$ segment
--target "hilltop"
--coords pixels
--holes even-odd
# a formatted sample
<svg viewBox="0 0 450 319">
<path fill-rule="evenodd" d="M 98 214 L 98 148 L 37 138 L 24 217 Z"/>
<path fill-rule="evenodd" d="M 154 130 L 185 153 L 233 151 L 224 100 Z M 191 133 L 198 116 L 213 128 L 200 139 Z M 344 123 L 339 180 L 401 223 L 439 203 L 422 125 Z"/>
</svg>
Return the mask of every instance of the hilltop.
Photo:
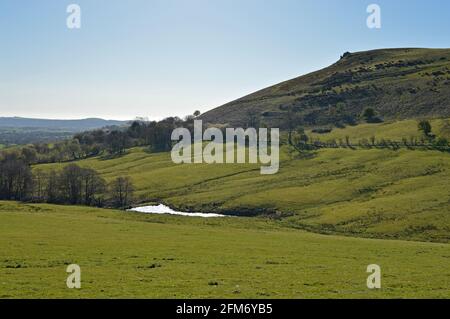
<svg viewBox="0 0 450 319">
<path fill-rule="evenodd" d="M 392 120 L 426 117 L 450 117 L 450 49 L 406 49 L 385 49 L 354 53 L 347 52 L 334 64 L 321 70 L 272 86 L 231 102 L 205 113 L 201 117 L 205 122 L 227 124 L 238 126 L 248 124 L 250 118 L 257 118 L 268 125 L 284 127 L 289 111 L 296 114 L 304 126 L 355 124 L 364 109 L 369 107 L 374 108 L 381 117 Z"/>
</svg>

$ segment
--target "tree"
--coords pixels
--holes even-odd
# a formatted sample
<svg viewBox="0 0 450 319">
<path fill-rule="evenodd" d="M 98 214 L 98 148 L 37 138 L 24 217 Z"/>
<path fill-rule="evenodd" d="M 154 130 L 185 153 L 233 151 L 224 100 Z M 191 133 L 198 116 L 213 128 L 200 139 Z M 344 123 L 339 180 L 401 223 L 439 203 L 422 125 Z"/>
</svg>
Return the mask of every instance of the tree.
<svg viewBox="0 0 450 319">
<path fill-rule="evenodd" d="M 77 164 L 71 164 L 65 167 L 64 167 L 60 175 L 60 184 L 62 195 L 64 201 L 74 205 L 81 203 L 82 195 L 82 170 Z"/>
<path fill-rule="evenodd" d="M 63 203 L 78 204 L 102 206 L 103 204 L 103 194 L 105 193 L 106 185 L 105 181 L 94 169 L 82 168 L 75 164 L 71 164 L 63 168 L 63 169 L 59 175 L 53 171 L 50 173 L 47 185 L 47 197 L 49 202 L 58 202 Z"/>
<path fill-rule="evenodd" d="M 55 170 L 51 170 L 48 174 L 47 179 L 47 181 L 45 189 L 45 195 L 47 202 L 52 203 L 56 203 L 63 202 L 60 196 L 60 182 L 58 174 Z"/>
<path fill-rule="evenodd" d="M 447 139 L 441 137 L 439 138 L 434 142 L 434 146 L 440 148 L 448 147 L 449 145 L 449 143 Z"/>
<path fill-rule="evenodd" d="M 82 188 L 83 186 L 82 193 L 82 198 L 83 204 L 87 205 L 91 205 L 102 206 L 103 204 L 103 199 L 102 194 L 105 192 L 106 184 L 105 180 L 93 169 L 81 169 Z"/>
<path fill-rule="evenodd" d="M 295 131 L 295 134 L 293 134 L 292 139 L 293 144 L 292 145 L 296 150 L 300 151 L 309 150 L 313 147 L 312 145 L 308 145 L 309 140 L 310 140 L 305 131 L 303 127 L 297 127 Z"/>
<path fill-rule="evenodd" d="M 374 118 L 375 118 L 376 114 L 375 110 L 372 108 L 367 108 L 363 111 L 362 116 L 366 121 L 366 122 L 371 123 Z"/>
<path fill-rule="evenodd" d="M 37 158 L 37 152 L 34 146 L 26 146 L 22 148 L 21 153 L 22 157 L 25 161 L 27 163 L 32 164 L 36 162 Z"/>
<path fill-rule="evenodd" d="M 21 158 L 17 152 L 9 152 L 4 154 L 0 160 L 0 199 L 11 200 L 24 200 L 30 198 L 32 194 L 32 190 L 33 179 L 30 166 Z"/>
<path fill-rule="evenodd" d="M 299 115 L 298 116 L 291 106 L 289 107 L 287 112 L 285 114 L 285 125 L 288 132 L 288 141 L 289 145 L 294 146 L 293 137 L 294 132 L 302 121 Z"/>
<path fill-rule="evenodd" d="M 112 204 L 118 208 L 123 208 L 127 207 L 131 203 L 134 191 L 134 187 L 130 178 L 128 177 L 119 177 L 112 181 L 109 186 L 111 195 Z"/>
<path fill-rule="evenodd" d="M 174 128 L 178 126 L 180 121 L 178 118 L 169 117 L 159 122 L 155 123 L 155 124 L 152 130 L 151 137 L 151 146 L 154 151 L 167 151 L 171 149 L 172 145 L 171 135 Z"/>
<path fill-rule="evenodd" d="M 108 145 L 109 150 L 111 154 L 122 154 L 126 151 L 125 150 L 129 145 L 129 137 L 127 133 L 126 132 L 118 131 L 113 131 L 108 134 L 106 141 Z"/>
<path fill-rule="evenodd" d="M 352 145 L 351 144 L 350 137 L 349 136 L 345 136 L 345 141 L 347 142 L 345 142 L 347 147 L 351 147 Z"/>
<path fill-rule="evenodd" d="M 78 159 L 82 157 L 82 152 L 79 141 L 76 139 L 72 139 L 71 141 L 67 141 L 66 146 L 65 144 L 65 149 L 68 154 L 69 159 L 74 160 Z"/>
<path fill-rule="evenodd" d="M 423 120 L 418 123 L 418 130 L 422 132 L 426 137 L 431 137 L 432 127 L 429 121 L 425 120 Z"/>
<path fill-rule="evenodd" d="M 309 140 L 308 136 L 307 136 L 303 127 L 298 127 L 296 130 L 296 132 L 298 136 L 298 141 L 303 144 L 306 144 Z"/>
<path fill-rule="evenodd" d="M 347 53 L 346 51 L 343 55 L 342 54 L 340 58 L 342 58 L 340 59 L 346 58 L 352 55 L 351 54 L 351 53 L 347 51 Z"/>
<path fill-rule="evenodd" d="M 33 184 L 34 188 L 33 199 L 38 201 L 42 201 L 45 200 L 45 183 L 47 179 L 47 176 L 45 172 L 41 169 L 35 169 L 33 173 Z"/>
<path fill-rule="evenodd" d="M 128 129 L 128 131 L 129 135 L 133 138 L 139 138 L 142 136 L 142 132 L 145 126 L 145 124 L 144 122 L 135 120 Z"/>
</svg>

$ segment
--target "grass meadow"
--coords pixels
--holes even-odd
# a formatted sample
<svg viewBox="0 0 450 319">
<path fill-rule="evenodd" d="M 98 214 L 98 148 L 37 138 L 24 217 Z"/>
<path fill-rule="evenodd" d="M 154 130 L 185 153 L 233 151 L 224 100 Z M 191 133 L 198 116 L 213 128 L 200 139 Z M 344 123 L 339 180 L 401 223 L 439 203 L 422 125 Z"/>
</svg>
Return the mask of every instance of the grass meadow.
<svg viewBox="0 0 450 319">
<path fill-rule="evenodd" d="M 242 218 L 230 217 L 218 219 L 182 218 L 175 216 L 146 215 L 94 208 L 0 202 L 0 294 L 0 298 L 120 298 L 376 298 L 449 298 L 450 268 L 450 245 L 444 244 L 365 239 L 323 235 L 287 228 L 275 221 L 262 218 Z M 366 285 L 367 265 L 376 263 L 382 268 L 382 290 L 369 290 Z M 80 264 L 82 289 L 67 289 L 66 284 L 66 266 L 73 263 Z"/>
<path fill-rule="evenodd" d="M 303 157 L 283 146 L 280 156 L 280 171 L 273 175 L 260 175 L 260 165 L 248 164 L 191 164 L 179 165 L 173 164 L 169 153 L 150 153 L 144 148 L 130 149 L 126 155 L 111 159 L 100 157 L 77 161 L 79 165 L 96 169 L 107 181 L 121 175 L 130 176 L 135 184 L 137 201 L 142 202 L 163 202 L 177 208 L 191 211 L 220 212 L 232 214 L 248 215 L 254 212 L 265 212 L 282 219 L 286 225 L 319 233 L 378 238 L 446 242 L 450 241 L 450 154 L 446 152 L 402 149 L 395 151 L 391 149 L 322 149 Z M 412 121 L 404 121 L 401 126 L 397 123 L 370 126 L 364 125 L 348 128 L 353 139 L 374 134 L 386 137 L 396 134 L 405 136 L 413 132 Z M 63 164 L 38 165 L 35 169 L 61 168 Z M 336 129 L 335 136 L 341 134 Z"/>
<path fill-rule="evenodd" d="M 231 213 L 242 216 L 208 219 L 174 216 L 151 215 L 96 208 L 8 202 L 0 202 L 0 298 L 121 298 L 450 298 L 450 187 L 450 154 L 432 150 L 349 149 L 323 149 L 303 157 L 283 146 L 279 174 L 261 176 L 260 165 L 174 165 L 168 153 L 151 153 L 145 148 L 129 149 L 126 155 L 114 158 L 100 157 L 77 161 L 79 165 L 96 169 L 108 181 L 122 175 L 131 177 L 136 189 L 136 201 L 140 203 L 162 202 L 177 208 L 194 211 Z M 356 139 L 374 134 L 384 138 L 413 134 L 413 124 L 409 121 L 399 124 L 364 125 L 331 132 L 334 137 L 344 134 Z M 72 291 L 66 287 L 66 266 L 73 263 L 80 264 L 82 271 L 82 289 Z M 382 270 L 382 290 L 369 290 L 366 285 L 366 267 L 371 264 L 379 264 Z M 35 170 L 58 169 L 67 164 L 36 165 Z M 260 212 L 257 216 L 248 217 L 253 212 Z"/>
</svg>

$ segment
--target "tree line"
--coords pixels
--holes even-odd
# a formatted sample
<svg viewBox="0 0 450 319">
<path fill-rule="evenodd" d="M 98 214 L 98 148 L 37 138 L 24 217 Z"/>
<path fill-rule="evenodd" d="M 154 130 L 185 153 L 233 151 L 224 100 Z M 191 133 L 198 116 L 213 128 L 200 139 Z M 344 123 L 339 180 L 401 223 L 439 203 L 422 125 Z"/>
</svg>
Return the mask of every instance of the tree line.
<svg viewBox="0 0 450 319">
<path fill-rule="evenodd" d="M 84 205 L 102 207 L 125 208 L 132 204 L 134 189 L 133 184 L 129 177 L 119 177 L 108 183 L 95 170 L 87 168 L 83 168 L 75 164 L 69 164 L 65 166 L 60 170 L 49 170 L 37 169 L 33 171 L 30 164 L 22 154 L 16 151 L 3 152 L 0 157 L 0 200 L 10 200 L 51 203 L 58 204 Z"/>
<path fill-rule="evenodd" d="M 0 151 L 0 200 L 11 200 L 60 204 L 83 205 L 122 208 L 127 207 L 133 202 L 134 186 L 129 177 L 119 177 L 108 183 L 95 170 L 81 167 L 75 163 L 68 164 L 59 170 L 31 169 L 32 164 L 68 162 L 99 155 L 123 155 L 127 148 L 138 146 L 147 146 L 153 151 L 169 151 L 172 146 L 171 134 L 174 129 L 183 126 L 193 131 L 194 119 L 199 116 L 201 112 L 197 111 L 192 115 L 187 116 L 183 119 L 176 117 L 170 117 L 160 121 L 147 121 L 143 119 L 134 120 L 128 127 L 112 127 L 79 133 L 70 139 L 53 143 L 37 143 Z"/>
<path fill-rule="evenodd" d="M 52 143 L 35 143 L 23 146 L 18 148 L 22 157 L 26 158 L 26 161 L 33 164 L 44 163 L 56 163 L 67 162 L 102 155 L 110 156 L 123 155 L 128 148 L 139 146 L 148 146 L 153 152 L 161 152 L 170 150 L 172 146 L 171 134 L 174 129 L 180 127 L 184 127 L 193 130 L 193 123 L 195 118 L 201 114 L 198 110 L 192 115 L 187 116 L 183 119 L 176 117 L 171 117 L 158 121 L 148 121 L 144 119 L 137 119 L 133 121 L 127 127 L 111 127 L 78 133 L 69 139 Z"/>
<path fill-rule="evenodd" d="M 376 148 L 397 150 L 401 148 L 416 149 L 424 149 L 450 152 L 450 143 L 446 138 L 436 136 L 432 131 L 432 127 L 429 121 L 423 120 L 418 122 L 418 130 L 421 134 L 420 137 L 403 138 L 399 141 L 384 138 L 378 139 L 374 136 L 367 138 L 358 139 L 356 142 L 351 140 L 350 136 L 345 136 L 345 138 L 331 139 L 324 141 L 318 138 L 312 138 L 306 134 L 304 128 L 300 126 L 288 131 L 287 142 L 288 145 L 301 152 L 323 148 L 354 148 L 358 147 L 363 148 Z M 331 130 L 315 130 L 315 132 L 324 134 L 332 132 Z"/>
<path fill-rule="evenodd" d="M 153 151 L 168 151 L 172 148 L 171 134 L 174 129 L 181 126 L 187 128 L 192 132 L 195 118 L 201 113 L 197 111 L 192 115 L 182 119 L 175 117 L 167 118 L 161 121 L 134 120 L 128 127 L 89 131 L 77 134 L 74 138 L 52 144 L 34 144 L 11 150 L 4 150 L 0 152 L 0 199 L 7 200 L 32 201 L 65 204 L 78 204 L 105 207 L 126 207 L 132 202 L 133 192 L 133 185 L 128 177 L 119 177 L 108 184 L 95 170 L 81 167 L 75 164 L 69 164 L 59 171 L 53 170 L 31 169 L 31 164 L 51 162 L 67 162 L 101 154 L 114 155 L 124 154 L 127 148 L 135 146 L 147 146 Z M 343 139 L 322 141 L 318 138 L 313 139 L 305 133 L 305 129 L 295 121 L 295 115 L 287 122 L 287 132 L 286 143 L 298 151 L 303 152 L 323 148 L 388 148 L 396 150 L 401 148 L 418 149 L 430 149 L 444 151 L 450 151 L 449 141 L 432 133 L 432 125 L 426 120 L 418 122 L 418 129 L 421 133 L 421 137 L 403 138 L 400 142 L 387 139 L 379 139 L 375 137 L 359 139 L 356 143 L 347 136 Z M 364 111 L 363 116 L 368 123 L 374 123 L 375 112 L 369 109 Z M 258 128 L 259 120 L 253 117 L 249 117 L 248 123 Z M 326 130 L 318 133 L 328 133 L 332 130 Z"/>
</svg>

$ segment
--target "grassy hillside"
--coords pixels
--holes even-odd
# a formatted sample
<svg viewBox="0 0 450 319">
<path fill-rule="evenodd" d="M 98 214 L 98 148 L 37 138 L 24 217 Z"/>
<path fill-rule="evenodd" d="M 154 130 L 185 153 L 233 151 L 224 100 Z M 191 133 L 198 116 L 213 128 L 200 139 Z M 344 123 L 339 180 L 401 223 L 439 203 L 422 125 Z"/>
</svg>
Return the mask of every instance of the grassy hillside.
<svg viewBox="0 0 450 319">
<path fill-rule="evenodd" d="M 387 123 L 369 124 L 361 124 L 357 126 L 349 126 L 345 128 L 334 128 L 331 133 L 323 134 L 312 133 L 310 129 L 307 133 L 314 139 L 328 140 L 333 139 L 337 140 L 341 139 L 345 140 L 346 136 L 352 137 L 355 143 L 360 139 L 369 139 L 375 136 L 377 140 L 384 139 L 389 140 L 400 141 L 404 138 L 408 139 L 413 137 L 419 140 L 424 135 L 418 131 L 418 122 L 415 120 L 404 120 L 400 121 Z M 433 128 L 433 132 L 438 136 L 450 139 L 450 119 L 435 119 L 430 121 Z"/>
<path fill-rule="evenodd" d="M 209 165 L 205 164 L 185 165 L 176 165 L 172 163 L 169 153 L 148 153 L 144 148 L 131 149 L 127 155 L 113 159 L 93 158 L 77 162 L 82 166 L 94 168 L 109 181 L 120 175 L 131 176 L 136 187 L 139 202 L 162 201 L 182 209 L 194 211 L 219 212 L 241 215 L 260 214 L 265 213 L 282 220 L 288 226 L 323 233 L 334 233 L 362 237 L 392 238 L 412 240 L 450 242 L 450 154 L 436 151 L 372 149 L 323 149 L 303 158 L 284 147 L 281 152 L 280 170 L 278 174 L 267 176 L 260 175 L 260 165 Z M 412 134 L 413 123 L 408 121 L 401 123 L 384 124 L 371 127 L 363 125 L 347 129 L 352 139 L 361 138 L 364 134 L 387 135 L 402 132 Z M 39 165 L 39 169 L 60 168 L 62 164 Z M 330 134 L 341 134 L 335 131 Z"/>
<path fill-rule="evenodd" d="M 16 298 L 20 297 L 43 298 L 47 297 L 70 298 L 88 297 L 207 298 L 336 298 L 450 298 L 448 289 L 450 248 L 449 244 L 436 244 L 398 241 L 361 239 L 319 235 L 284 228 L 272 220 L 254 218 L 235 218 L 213 219 L 183 218 L 172 216 L 154 216 L 80 207 L 18 204 L 11 202 L 0 202 L 0 298 Z M 366 288 L 367 266 L 374 263 L 379 264 L 382 270 L 382 289 L 377 292 Z M 75 262 L 81 266 L 82 289 L 78 290 L 67 289 L 65 283 L 67 277 L 66 266 Z"/>
<path fill-rule="evenodd" d="M 201 119 L 211 123 L 228 123 L 234 126 L 245 125 L 250 114 L 273 126 L 283 126 L 286 121 L 285 111 L 292 109 L 301 117 L 306 125 L 322 125 L 345 121 L 345 116 L 358 117 L 365 108 L 372 107 L 382 116 L 387 119 L 399 119 L 423 117 L 450 116 L 450 49 L 385 49 L 372 51 L 354 53 L 346 55 L 336 63 L 324 69 L 270 87 L 249 95 L 203 114 Z"/>
</svg>

